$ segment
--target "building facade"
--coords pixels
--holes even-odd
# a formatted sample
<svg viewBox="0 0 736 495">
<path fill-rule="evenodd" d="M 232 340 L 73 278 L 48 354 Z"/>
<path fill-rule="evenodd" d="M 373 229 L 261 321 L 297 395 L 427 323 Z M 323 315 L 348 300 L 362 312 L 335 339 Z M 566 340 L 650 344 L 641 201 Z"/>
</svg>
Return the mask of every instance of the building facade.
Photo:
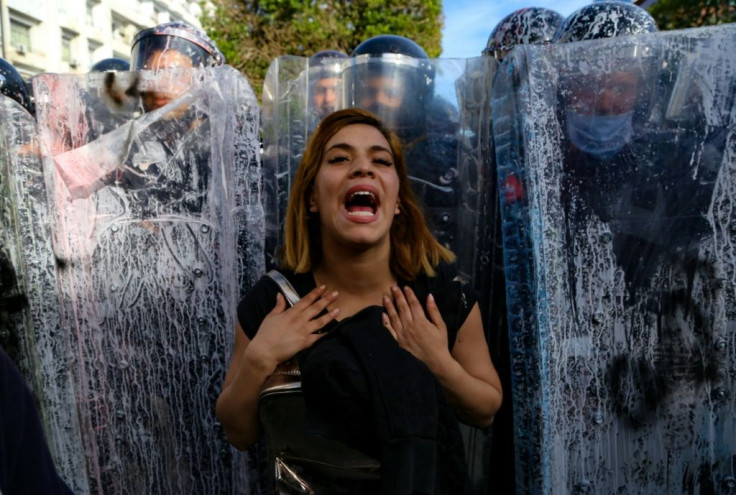
<svg viewBox="0 0 736 495">
<path fill-rule="evenodd" d="M 2 51 L 1 56 L 15 66 L 25 79 L 42 72 L 63 73 L 86 73 L 95 62 L 115 56 L 129 61 L 132 38 L 139 30 L 165 22 L 182 21 L 201 28 L 202 8 L 197 0 L 0 0 Z"/>
</svg>

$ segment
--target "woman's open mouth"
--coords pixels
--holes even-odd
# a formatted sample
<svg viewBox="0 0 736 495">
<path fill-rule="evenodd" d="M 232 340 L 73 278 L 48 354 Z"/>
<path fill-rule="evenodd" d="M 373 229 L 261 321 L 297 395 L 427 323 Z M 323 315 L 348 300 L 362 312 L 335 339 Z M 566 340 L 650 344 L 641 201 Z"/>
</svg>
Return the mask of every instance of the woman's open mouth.
<svg viewBox="0 0 736 495">
<path fill-rule="evenodd" d="M 377 212 L 379 204 L 378 196 L 375 191 L 368 187 L 364 186 L 355 186 L 349 189 L 345 197 L 344 207 L 349 217 L 361 217 L 366 218 L 375 216 Z"/>
</svg>

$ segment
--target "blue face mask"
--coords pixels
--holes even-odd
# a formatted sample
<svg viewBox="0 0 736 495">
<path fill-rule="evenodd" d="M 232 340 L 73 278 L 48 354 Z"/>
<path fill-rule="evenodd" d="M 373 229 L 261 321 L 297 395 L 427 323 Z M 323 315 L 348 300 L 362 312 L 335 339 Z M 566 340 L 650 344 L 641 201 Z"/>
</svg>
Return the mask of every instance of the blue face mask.
<svg viewBox="0 0 736 495">
<path fill-rule="evenodd" d="M 599 159 L 604 160 L 611 158 L 620 152 L 630 140 L 633 133 L 632 121 L 633 111 L 618 115 L 587 115 L 568 110 L 566 119 L 568 136 L 575 146 L 582 151 Z"/>
</svg>

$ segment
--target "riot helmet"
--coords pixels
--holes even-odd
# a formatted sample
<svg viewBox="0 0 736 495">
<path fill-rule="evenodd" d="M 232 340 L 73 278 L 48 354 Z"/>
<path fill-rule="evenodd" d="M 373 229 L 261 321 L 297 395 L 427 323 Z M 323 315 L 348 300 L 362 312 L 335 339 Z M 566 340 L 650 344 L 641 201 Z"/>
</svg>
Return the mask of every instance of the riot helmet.
<svg viewBox="0 0 736 495">
<path fill-rule="evenodd" d="M 114 57 L 103 59 L 94 64 L 90 69 L 91 72 L 108 72 L 113 71 L 124 72 L 130 70 L 130 63 L 122 58 Z"/>
<path fill-rule="evenodd" d="M 486 48 L 481 52 L 485 56 L 492 56 L 501 62 L 506 55 L 516 44 L 546 44 L 551 43 L 557 30 L 564 20 L 562 15 L 552 10 L 539 7 L 531 7 L 517 10 L 508 15 L 500 21 L 492 31 L 489 37 Z"/>
<path fill-rule="evenodd" d="M 434 87 L 434 69 L 425 50 L 415 42 L 407 38 L 393 35 L 381 35 L 368 39 L 357 46 L 351 55 L 342 78 L 342 107 L 359 107 L 371 111 L 404 139 L 409 139 L 408 132 L 422 132 L 418 125 L 423 120 L 432 102 Z"/>
<path fill-rule="evenodd" d="M 347 54 L 341 51 L 337 50 L 323 50 L 316 53 L 309 58 L 310 65 L 315 65 L 330 61 L 330 59 L 341 59 L 348 58 Z"/>
<path fill-rule="evenodd" d="M 35 112 L 33 102 L 25 82 L 14 66 L 4 59 L 0 57 L 0 91 L 5 95 L 13 99 L 26 109 L 32 116 Z"/>
<path fill-rule="evenodd" d="M 188 89 L 191 84 L 190 74 L 185 71 L 194 67 L 208 67 L 224 65 L 225 58 L 211 39 L 203 32 L 189 25 L 179 22 L 172 22 L 145 29 L 137 33 L 133 40 L 131 51 L 131 69 L 142 72 L 140 92 L 144 109 L 150 111 L 162 107 Z M 158 74 L 159 70 L 168 69 L 166 74 Z"/>
<path fill-rule="evenodd" d="M 139 31 L 133 39 L 131 50 L 131 69 L 136 70 L 153 70 L 170 67 L 161 67 L 154 56 L 157 52 L 163 52 L 173 50 L 189 58 L 192 67 L 202 67 L 219 66 L 225 64 L 225 58 L 215 44 L 203 31 L 182 22 L 170 22 Z"/>
<path fill-rule="evenodd" d="M 343 52 L 336 50 L 323 50 L 312 55 L 309 59 L 309 88 L 311 99 L 310 103 L 319 117 L 321 119 L 336 109 L 338 101 L 337 98 L 340 77 L 343 70 L 343 64 L 348 55 Z"/>
<path fill-rule="evenodd" d="M 654 32 L 658 30 L 655 20 L 645 9 L 633 4 L 610 0 L 604 2 L 596 3 L 583 7 L 571 14 L 562 24 L 556 33 L 554 41 L 560 43 L 634 35 Z"/>
</svg>

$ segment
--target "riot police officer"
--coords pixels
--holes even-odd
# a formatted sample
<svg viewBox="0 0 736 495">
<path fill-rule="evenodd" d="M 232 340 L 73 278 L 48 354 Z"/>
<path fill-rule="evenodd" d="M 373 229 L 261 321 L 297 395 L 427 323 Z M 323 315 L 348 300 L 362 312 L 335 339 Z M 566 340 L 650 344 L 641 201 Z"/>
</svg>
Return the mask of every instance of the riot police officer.
<svg viewBox="0 0 736 495">
<path fill-rule="evenodd" d="M 591 71 L 575 69 L 575 75 L 563 76 L 559 101 L 565 133 L 565 174 L 561 198 L 566 212 L 567 234 L 571 251 L 586 241 L 582 233 L 602 225 L 609 229 L 612 254 L 626 284 L 627 336 L 656 333 L 656 356 L 641 356 L 630 340 L 617 343 L 628 348 L 607 363 L 607 377 L 612 408 L 634 428 L 647 423 L 658 407 L 665 407 L 669 396 L 683 384 L 701 383 L 718 375 L 717 367 L 702 352 L 712 347 L 712 330 L 704 321 L 708 312 L 694 294 L 715 269 L 701 254 L 702 246 L 711 243 L 711 228 L 706 216 L 721 162 L 727 131 L 693 124 L 697 118 L 683 125 L 670 126 L 661 114 L 661 101 L 670 97 L 660 81 L 674 79 L 667 71 L 675 70 L 642 43 L 627 45 L 621 59 Z M 656 31 L 656 23 L 643 8 L 620 2 L 601 2 L 584 7 L 567 18 L 556 35 L 557 43 L 562 43 L 645 34 Z M 657 330 L 640 321 L 659 321 Z M 698 314 L 696 318 L 680 316 Z"/>
<path fill-rule="evenodd" d="M 582 74 L 575 61 L 569 69 L 563 68 L 559 101 L 560 117 L 565 129 L 566 163 L 566 178 L 563 189 L 563 199 L 571 211 L 592 212 L 607 222 L 633 207 L 625 204 L 624 196 L 649 196 L 652 207 L 651 215 L 662 216 L 661 173 L 650 166 L 640 167 L 640 161 L 656 159 L 657 147 L 646 127 L 650 118 L 656 90 L 654 78 L 649 77 L 655 72 L 656 57 L 641 50 L 637 53 L 623 53 L 621 59 L 609 68 Z M 556 43 L 562 43 L 636 35 L 656 31 L 656 23 L 646 11 L 634 5 L 620 2 L 605 2 L 588 5 L 573 13 L 563 22 L 555 36 Z M 643 268 L 653 266 L 651 257 L 656 253 L 649 249 L 636 256 L 624 252 L 619 260 L 634 286 L 648 277 Z M 631 181 L 634 170 L 642 172 L 649 171 L 658 175 Z M 658 219 L 651 216 L 652 223 Z M 619 235 L 614 245 L 621 240 Z M 635 184 L 637 191 L 631 189 Z"/>
<path fill-rule="evenodd" d="M 432 116 L 428 114 L 433 103 L 435 70 L 426 52 L 419 44 L 407 38 L 394 35 L 380 35 L 369 39 L 359 44 L 352 52 L 350 63 L 343 76 L 343 106 L 357 106 L 373 112 L 384 122 L 400 135 L 407 145 L 424 132 L 423 123 Z"/>
</svg>

